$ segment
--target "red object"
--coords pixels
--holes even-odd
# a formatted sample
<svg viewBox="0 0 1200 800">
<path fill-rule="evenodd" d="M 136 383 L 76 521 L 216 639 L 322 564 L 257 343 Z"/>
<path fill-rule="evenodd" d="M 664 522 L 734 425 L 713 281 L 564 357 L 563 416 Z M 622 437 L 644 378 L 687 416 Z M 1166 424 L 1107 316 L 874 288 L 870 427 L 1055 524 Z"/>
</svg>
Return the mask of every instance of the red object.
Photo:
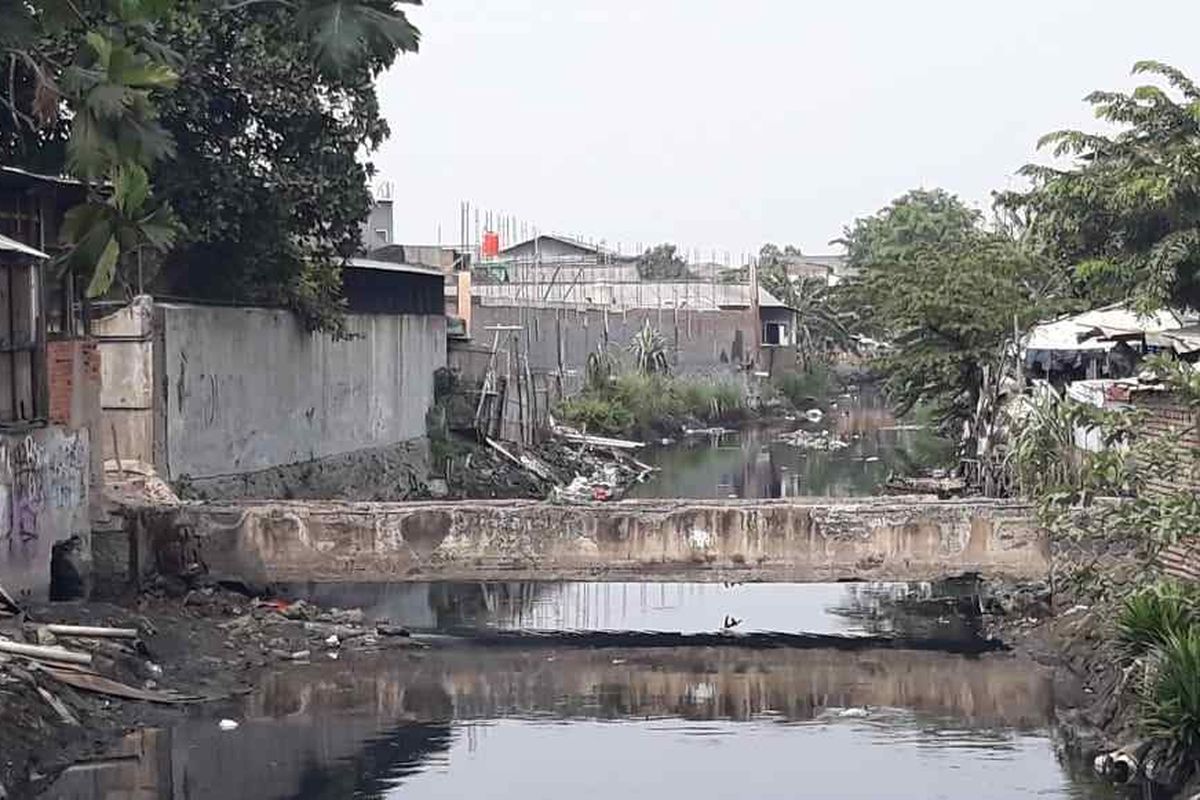
<svg viewBox="0 0 1200 800">
<path fill-rule="evenodd" d="M 498 256 L 500 249 L 500 241 L 499 234 L 494 232 L 484 232 L 482 247 L 482 255 L 485 257 L 494 257 Z"/>
</svg>

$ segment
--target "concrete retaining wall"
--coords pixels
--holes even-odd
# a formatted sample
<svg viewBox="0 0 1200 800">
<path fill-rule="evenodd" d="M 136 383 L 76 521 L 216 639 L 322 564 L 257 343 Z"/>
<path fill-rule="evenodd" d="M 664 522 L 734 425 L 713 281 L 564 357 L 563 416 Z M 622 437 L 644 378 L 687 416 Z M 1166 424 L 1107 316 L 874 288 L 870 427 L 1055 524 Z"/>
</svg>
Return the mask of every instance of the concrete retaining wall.
<svg viewBox="0 0 1200 800">
<path fill-rule="evenodd" d="M 177 574 L 206 570 L 215 576 L 257 583 L 276 581 L 384 581 L 432 579 L 548 579 L 565 578 L 747 580 L 931 579 L 967 571 L 1029 579 L 1046 578 L 1050 564 L 1048 547 L 1028 506 L 1004 502 L 883 500 L 839 504 L 812 504 L 788 501 L 636 501 L 588 506 L 560 506 L 537 502 L 383 503 L 268 503 L 253 505 L 198 504 L 131 512 L 135 572 Z"/>
<path fill-rule="evenodd" d="M 163 477 L 173 481 L 185 476 L 217 486 L 237 484 L 223 479 L 425 439 L 425 413 L 432 406 L 434 373 L 446 363 L 445 317 L 432 314 L 349 314 L 345 320 L 350 339 L 336 342 L 328 335 L 307 333 L 293 313 L 277 309 L 160 303 L 141 298 L 96 324 L 103 351 L 103 396 L 106 456 L 152 462 Z M 259 483 L 272 486 L 284 479 L 270 474 Z"/>
</svg>

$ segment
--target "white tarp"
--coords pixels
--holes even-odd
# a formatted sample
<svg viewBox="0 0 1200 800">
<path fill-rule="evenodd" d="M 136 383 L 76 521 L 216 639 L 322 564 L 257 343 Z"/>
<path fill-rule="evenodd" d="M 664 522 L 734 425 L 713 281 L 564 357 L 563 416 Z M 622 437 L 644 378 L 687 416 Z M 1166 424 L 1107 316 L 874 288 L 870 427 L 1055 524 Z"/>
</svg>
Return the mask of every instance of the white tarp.
<svg viewBox="0 0 1200 800">
<path fill-rule="evenodd" d="M 1197 321 L 1194 316 L 1188 316 L 1169 310 L 1160 311 L 1148 316 L 1142 316 L 1121 304 L 1117 304 L 1034 326 L 1025 343 L 1026 350 L 1077 351 L 1106 352 L 1114 347 L 1115 342 L 1099 340 L 1095 337 L 1117 337 L 1134 333 L 1153 334 L 1179 329 Z"/>
</svg>

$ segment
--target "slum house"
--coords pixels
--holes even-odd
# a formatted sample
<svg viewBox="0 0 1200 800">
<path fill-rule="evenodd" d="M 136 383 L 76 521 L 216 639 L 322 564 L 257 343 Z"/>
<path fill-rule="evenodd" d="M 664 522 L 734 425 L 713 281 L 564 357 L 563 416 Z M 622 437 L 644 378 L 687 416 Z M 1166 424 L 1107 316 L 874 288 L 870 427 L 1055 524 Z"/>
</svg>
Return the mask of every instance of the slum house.
<svg viewBox="0 0 1200 800">
<path fill-rule="evenodd" d="M 1169 454 L 1170 470 L 1151 479 L 1151 491 L 1200 491 L 1200 419 L 1194 406 L 1141 370 L 1141 363 L 1147 355 L 1164 352 L 1185 363 L 1200 363 L 1200 325 L 1193 314 L 1166 310 L 1152 315 L 1139 315 L 1118 304 L 1038 325 L 1025 340 L 1024 361 L 1027 377 L 1046 382 L 1075 402 L 1108 410 L 1128 409 L 1142 411 L 1144 419 L 1137 434 L 1160 439 Z M 1095 453 L 1107 447 L 1099 430 L 1081 425 L 1074 432 L 1075 446 Z"/>
<path fill-rule="evenodd" d="M 95 345 L 84 333 L 84 321 L 71 276 L 57 281 L 48 268 L 65 211 L 85 197 L 83 187 L 76 182 L 0 165 L 0 583 L 10 592 L 40 597 L 76 595 L 83 590 L 91 560 L 91 498 L 100 479 L 98 458 L 92 446 L 98 435 L 99 396 L 99 363 Z"/>
<path fill-rule="evenodd" d="M 1163 310 L 1150 315 L 1140 315 L 1121 303 L 1067 316 L 1035 326 L 1022 342 L 1022 359 L 1027 378 L 1047 380 L 1058 388 L 1078 381 L 1128 377 L 1137 373 L 1138 366 L 1146 355 L 1162 349 L 1165 335 L 1184 330 L 1200 321 L 1195 315 L 1175 310 Z"/>
<path fill-rule="evenodd" d="M 214 497 L 344 497 L 362 499 L 402 499 L 423 480 L 427 465 L 426 415 L 433 403 L 435 372 L 446 364 L 446 322 L 443 293 L 444 272 L 437 268 L 353 258 L 343 270 L 347 339 L 308 331 L 293 313 L 283 308 L 154 300 L 144 296 L 96 321 L 95 328 L 103 353 L 103 407 L 105 460 L 151 467 L 165 479 Z"/>
</svg>

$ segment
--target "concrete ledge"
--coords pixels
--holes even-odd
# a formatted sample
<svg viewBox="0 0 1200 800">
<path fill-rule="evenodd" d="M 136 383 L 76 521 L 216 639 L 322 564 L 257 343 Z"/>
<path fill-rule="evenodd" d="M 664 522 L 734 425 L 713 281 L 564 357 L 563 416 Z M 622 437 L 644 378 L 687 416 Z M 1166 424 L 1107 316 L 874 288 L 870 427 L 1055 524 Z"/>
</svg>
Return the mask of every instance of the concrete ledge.
<svg viewBox="0 0 1200 800">
<path fill-rule="evenodd" d="M 1045 579 L 1050 569 L 1050 551 L 1029 504 L 995 501 L 938 501 L 919 498 L 885 498 L 846 503 L 793 501 L 637 501 L 571 507 L 528 501 L 405 503 L 280 502 L 260 503 L 203 503 L 130 511 L 134 574 L 207 572 L 218 578 L 260 583 L 279 581 L 391 581 L 445 579 L 591 579 L 821 581 L 855 579 L 926 580 L 969 571 L 1022 579 Z"/>
</svg>

